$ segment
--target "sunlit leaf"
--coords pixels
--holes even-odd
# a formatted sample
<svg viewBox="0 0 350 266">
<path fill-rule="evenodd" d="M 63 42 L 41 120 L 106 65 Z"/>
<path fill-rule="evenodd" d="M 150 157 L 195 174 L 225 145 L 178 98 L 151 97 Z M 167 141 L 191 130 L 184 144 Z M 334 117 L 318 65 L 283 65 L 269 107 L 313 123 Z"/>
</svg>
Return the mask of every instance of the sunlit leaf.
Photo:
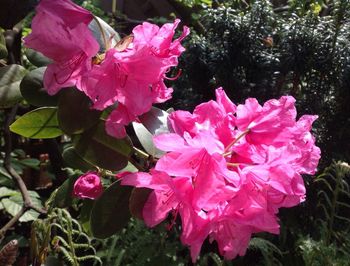
<svg viewBox="0 0 350 266">
<path fill-rule="evenodd" d="M 164 152 L 156 148 L 153 142 L 153 137 L 160 134 L 170 132 L 167 125 L 167 121 L 168 113 L 160 109 L 153 107 L 150 111 L 146 113 L 139 117 L 140 123 L 134 122 L 133 125 L 136 134 L 141 144 L 146 151 L 151 155 L 158 158 L 162 156 Z"/>
<path fill-rule="evenodd" d="M 58 127 L 57 112 L 57 108 L 51 107 L 43 107 L 34 110 L 25 114 L 16 120 L 10 127 L 11 131 L 25 137 L 36 139 L 45 138 L 54 138 L 59 136 L 63 134 L 62 130 Z"/>
</svg>

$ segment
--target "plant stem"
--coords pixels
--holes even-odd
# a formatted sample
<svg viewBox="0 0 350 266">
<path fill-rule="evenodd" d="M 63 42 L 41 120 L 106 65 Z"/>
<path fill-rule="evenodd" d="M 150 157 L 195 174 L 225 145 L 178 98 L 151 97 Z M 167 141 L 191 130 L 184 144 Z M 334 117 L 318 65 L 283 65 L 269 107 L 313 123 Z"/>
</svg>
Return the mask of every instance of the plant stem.
<svg viewBox="0 0 350 266">
<path fill-rule="evenodd" d="M 4 167 L 12 178 L 16 183 L 18 188 L 19 189 L 23 199 L 23 204 L 22 208 L 4 227 L 0 229 L 0 236 L 4 234 L 10 228 L 14 225 L 27 210 L 32 209 L 42 214 L 46 214 L 48 212 L 44 209 L 39 208 L 32 203 L 28 190 L 23 180 L 19 174 L 14 169 L 11 164 L 11 158 L 12 144 L 11 133 L 9 129 L 10 124 L 12 123 L 15 117 L 18 107 L 18 103 L 9 111 L 7 111 L 6 118 L 4 126 L 4 140 L 5 146 L 4 144 L 5 153 L 4 164 L 3 162 Z"/>
</svg>

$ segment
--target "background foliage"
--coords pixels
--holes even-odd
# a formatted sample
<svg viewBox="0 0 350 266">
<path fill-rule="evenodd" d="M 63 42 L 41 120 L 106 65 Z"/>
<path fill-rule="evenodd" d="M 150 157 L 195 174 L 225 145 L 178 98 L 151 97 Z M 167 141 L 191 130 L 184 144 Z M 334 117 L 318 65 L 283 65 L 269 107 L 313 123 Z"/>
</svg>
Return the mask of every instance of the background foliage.
<svg viewBox="0 0 350 266">
<path fill-rule="evenodd" d="M 155 22 L 164 22 L 178 15 L 192 30 L 185 44 L 187 50 L 180 59 L 181 77 L 175 82 L 173 99 L 159 107 L 192 110 L 198 103 L 214 98 L 214 89 L 222 85 L 236 104 L 249 97 L 256 97 L 261 101 L 287 94 L 295 96 L 299 114 L 319 114 L 314 132 L 323 153 L 317 176 L 305 176 L 308 200 L 300 206 L 280 213 L 281 235 L 258 234 L 251 241 L 246 256 L 224 262 L 216 253 L 216 245 L 206 241 L 197 265 L 349 265 L 350 233 L 350 167 L 346 162 L 350 162 L 350 104 L 350 0 L 304 0 L 206 1 L 168 0 L 172 13 L 161 13 L 149 19 Z M 138 137 L 121 141 L 113 139 L 104 132 L 101 120 L 106 114 L 90 110 L 88 100 L 74 89 L 68 89 L 53 97 L 47 95 L 42 84 L 43 69 L 50 62 L 39 53 L 22 47 L 21 37 L 30 32 L 30 23 L 36 1 L 6 1 L 0 4 L 0 103 L 1 138 L 0 175 L 0 222 L 1 228 L 25 206 L 14 177 L 9 171 L 5 160 L 10 159 L 10 166 L 20 175 L 28 189 L 31 201 L 16 224 L 3 234 L 0 230 L 0 262 L 16 261 L 16 265 L 85 265 L 191 265 L 188 250 L 179 243 L 180 222 L 168 231 L 167 222 L 151 230 L 134 217 L 128 222 L 129 213 L 128 203 L 121 201 L 135 192 L 120 189 L 114 181 L 114 174 L 124 169 L 135 171 L 137 166 L 149 164 L 149 160 L 137 160 L 130 142 L 156 156 L 157 151 L 149 144 L 149 136 L 143 132 L 153 133 L 163 129 L 166 113 L 156 109 L 142 117 L 143 128 L 129 126 L 129 132 L 136 131 Z M 110 187 L 97 202 L 71 198 L 72 186 L 79 174 L 99 166 L 104 175 L 103 184 Z M 116 27 L 121 36 L 129 34 L 129 30 L 142 20 L 120 8 L 114 13 L 101 0 L 77 2 Z M 11 115 L 22 116 L 10 126 L 13 133 L 10 137 L 8 129 Z M 150 117 L 156 117 L 157 123 L 148 123 Z M 48 211 L 38 214 L 43 207 Z M 134 165 L 128 164 L 127 160 L 133 160 Z M 102 209 L 107 204 L 112 208 Z"/>
</svg>

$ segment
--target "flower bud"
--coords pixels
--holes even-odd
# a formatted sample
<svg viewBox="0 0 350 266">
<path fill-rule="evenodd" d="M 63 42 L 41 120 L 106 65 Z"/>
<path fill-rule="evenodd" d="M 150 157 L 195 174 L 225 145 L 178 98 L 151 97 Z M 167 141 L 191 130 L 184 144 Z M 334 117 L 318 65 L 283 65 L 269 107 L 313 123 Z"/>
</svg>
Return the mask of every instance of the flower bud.
<svg viewBox="0 0 350 266">
<path fill-rule="evenodd" d="M 102 193 L 103 189 L 99 175 L 95 172 L 88 172 L 78 178 L 74 184 L 73 193 L 74 196 L 80 198 L 84 198 L 95 199 L 99 197 Z"/>
</svg>

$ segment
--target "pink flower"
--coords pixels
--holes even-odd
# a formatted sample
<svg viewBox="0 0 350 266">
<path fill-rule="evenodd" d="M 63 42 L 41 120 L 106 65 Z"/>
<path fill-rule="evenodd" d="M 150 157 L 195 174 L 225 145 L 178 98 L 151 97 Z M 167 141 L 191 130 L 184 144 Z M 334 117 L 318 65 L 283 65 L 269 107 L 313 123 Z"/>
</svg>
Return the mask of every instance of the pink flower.
<svg viewBox="0 0 350 266">
<path fill-rule="evenodd" d="M 121 185 L 129 185 L 137 187 L 143 187 L 155 190 L 150 195 L 143 209 L 143 217 L 147 225 L 151 227 L 155 226 L 165 219 L 170 211 L 178 208 L 182 201 L 190 200 L 192 188 L 189 178 L 184 177 L 176 178 L 172 178 L 165 173 L 152 170 L 150 174 L 139 172 L 141 173 L 133 173 L 122 178 Z"/>
<path fill-rule="evenodd" d="M 180 21 L 178 19 L 173 23 L 164 24 L 160 29 L 158 26 L 146 22 L 141 25 L 135 27 L 133 31 L 133 40 L 123 51 L 113 48 L 107 51 L 101 64 L 95 64 L 90 71 L 83 76 L 81 85 L 83 90 L 90 98 L 93 102 L 93 108 L 102 110 L 118 101 L 118 107 L 111 114 L 107 120 L 106 127 L 108 133 L 120 139 L 126 135 L 124 127 L 133 121 L 137 121 L 138 116 L 150 110 L 153 103 L 158 103 L 163 102 L 171 98 L 172 89 L 165 86 L 164 81 L 166 74 L 172 66 L 176 66 L 178 62 L 178 57 L 185 50 L 180 43 L 189 33 L 189 29 L 185 26 L 182 34 L 178 39 L 172 40 L 176 29 Z"/>
<path fill-rule="evenodd" d="M 36 14 L 32 22 L 32 33 L 24 39 L 26 46 L 34 49 L 42 53 L 49 58 L 53 60 L 53 63 L 49 65 L 44 75 L 44 85 L 50 95 L 55 94 L 62 88 L 76 85 L 79 87 L 81 75 L 86 72 L 91 68 L 91 58 L 96 55 L 99 49 L 99 45 L 88 28 L 88 25 L 93 18 L 91 13 L 68 0 L 53 1 L 51 0 L 41 0 L 36 10 Z"/>
<path fill-rule="evenodd" d="M 320 157 L 320 150 L 315 144 L 315 140 L 310 132 L 312 123 L 317 116 L 303 116 L 296 122 L 295 98 L 286 96 L 268 101 L 261 107 L 256 99 L 248 99 L 244 105 L 235 106 L 227 97 L 222 89 L 217 89 L 216 100 L 201 104 L 195 108 L 193 114 L 183 111 L 177 111 L 169 114 L 169 123 L 173 132 L 154 137 L 154 143 L 157 148 L 166 152 L 159 160 L 150 174 L 140 173 L 124 176 L 121 184 L 149 188 L 154 190 L 143 208 L 146 225 L 154 226 L 164 220 L 169 213 L 181 215 L 182 227 L 181 242 L 190 247 L 192 260 L 195 261 L 200 252 L 202 244 L 207 237 L 212 241 L 216 241 L 221 255 L 228 259 L 232 259 L 239 255 L 244 256 L 252 234 L 259 232 L 279 233 L 278 219 L 276 215 L 280 207 L 292 207 L 305 200 L 305 188 L 301 173 L 314 173 Z"/>
<path fill-rule="evenodd" d="M 49 0 L 41 0 L 32 23 L 32 33 L 24 39 L 26 46 L 41 52 L 54 62 L 48 66 L 44 76 L 44 86 L 50 94 L 54 94 L 64 87 L 75 86 L 86 94 L 92 101 L 92 108 L 101 110 L 118 103 L 118 108 L 113 111 L 106 122 L 106 129 L 109 134 L 118 138 L 122 138 L 126 135 L 125 126 L 133 121 L 137 121 L 138 116 L 150 110 L 153 103 L 162 103 L 171 98 L 172 88 L 167 88 L 163 79 L 173 79 L 166 76 L 170 68 L 178 65 L 178 58 L 185 49 L 180 43 L 189 33 L 189 29 L 185 26 L 180 37 L 173 41 L 174 33 L 180 22 L 177 18 L 173 23 L 167 23 L 160 28 L 156 25 L 146 22 L 134 28 L 133 34 L 121 49 L 118 45 L 98 54 L 99 46 L 88 27 L 93 17 L 91 13 L 68 0 L 53 1 Z"/>
<path fill-rule="evenodd" d="M 73 193 L 74 196 L 80 198 L 84 198 L 95 199 L 99 197 L 102 193 L 103 189 L 99 175 L 95 172 L 88 172 L 78 178 L 74 184 Z"/>
</svg>

